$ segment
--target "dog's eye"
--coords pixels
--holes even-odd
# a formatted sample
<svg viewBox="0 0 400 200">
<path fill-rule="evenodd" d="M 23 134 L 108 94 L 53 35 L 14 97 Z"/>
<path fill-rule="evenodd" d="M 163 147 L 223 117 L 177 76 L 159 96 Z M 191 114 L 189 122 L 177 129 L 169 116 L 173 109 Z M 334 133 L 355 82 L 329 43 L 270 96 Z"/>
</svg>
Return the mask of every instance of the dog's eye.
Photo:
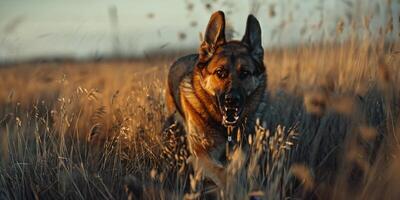
<svg viewBox="0 0 400 200">
<path fill-rule="evenodd" d="M 241 70 L 239 75 L 241 79 L 242 78 L 243 79 L 248 77 L 251 73 L 250 71 L 246 70 Z"/>
<path fill-rule="evenodd" d="M 226 78 L 227 74 L 228 74 L 227 71 L 221 68 L 219 70 L 218 68 L 215 72 L 216 75 L 221 79 Z"/>
</svg>

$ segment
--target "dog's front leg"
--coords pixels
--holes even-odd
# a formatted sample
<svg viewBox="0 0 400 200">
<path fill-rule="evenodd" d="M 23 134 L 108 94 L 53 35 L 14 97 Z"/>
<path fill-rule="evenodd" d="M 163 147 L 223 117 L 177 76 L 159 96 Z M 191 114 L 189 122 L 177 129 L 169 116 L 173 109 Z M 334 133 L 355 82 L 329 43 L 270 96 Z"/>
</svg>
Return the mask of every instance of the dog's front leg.
<svg viewBox="0 0 400 200">
<path fill-rule="evenodd" d="M 199 130 L 192 125 L 188 127 L 189 137 L 188 139 L 190 150 L 192 154 L 192 163 L 195 170 L 199 170 L 203 171 L 205 176 L 211 179 L 219 188 L 224 188 L 226 184 L 226 171 L 224 167 L 213 157 L 213 153 L 217 155 L 221 149 L 217 149 L 216 141 L 209 138 L 205 135 L 203 131 L 197 131 Z"/>
<path fill-rule="evenodd" d="M 226 184 L 226 172 L 224 167 L 220 164 L 216 162 L 205 152 L 201 151 L 202 152 L 192 152 L 195 154 L 193 158 L 193 164 L 195 171 L 200 170 L 205 173 L 204 174 L 205 176 L 209 178 L 220 188 L 225 188 Z"/>
</svg>

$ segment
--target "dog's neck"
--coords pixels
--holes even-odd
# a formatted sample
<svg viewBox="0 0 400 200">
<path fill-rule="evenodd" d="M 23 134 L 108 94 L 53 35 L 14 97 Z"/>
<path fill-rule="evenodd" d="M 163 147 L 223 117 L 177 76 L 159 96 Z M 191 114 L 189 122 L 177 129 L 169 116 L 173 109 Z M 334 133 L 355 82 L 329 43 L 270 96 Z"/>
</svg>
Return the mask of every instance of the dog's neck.
<svg viewBox="0 0 400 200">
<path fill-rule="evenodd" d="M 222 124 L 222 115 L 220 110 L 215 100 L 217 98 L 216 97 L 209 95 L 201 85 L 201 74 L 193 76 L 192 83 L 194 90 L 195 94 L 198 98 L 201 103 L 205 108 L 212 118 L 215 121 L 221 124 Z M 194 73 L 201 73 L 196 70 L 195 69 Z"/>
<path fill-rule="evenodd" d="M 200 80 L 196 77 L 200 76 L 191 76 L 194 78 L 190 78 L 188 75 L 183 81 L 180 87 L 181 95 L 185 98 L 189 100 L 188 102 L 192 108 L 201 119 L 205 123 L 211 123 L 222 129 L 224 128 L 222 124 L 222 115 L 212 96 L 206 93 L 206 91 L 202 88 L 200 84 Z M 198 73 L 195 69 L 193 73 Z"/>
</svg>

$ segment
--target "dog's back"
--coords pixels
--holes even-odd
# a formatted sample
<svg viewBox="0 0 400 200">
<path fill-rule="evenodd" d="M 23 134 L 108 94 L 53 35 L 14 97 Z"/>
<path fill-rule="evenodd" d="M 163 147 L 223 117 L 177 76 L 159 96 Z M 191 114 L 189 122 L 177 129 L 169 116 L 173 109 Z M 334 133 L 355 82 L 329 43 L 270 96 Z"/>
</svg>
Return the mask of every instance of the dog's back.
<svg viewBox="0 0 400 200">
<path fill-rule="evenodd" d="M 167 106 L 169 113 L 172 114 L 177 111 L 181 116 L 183 116 L 182 105 L 181 107 L 180 97 L 180 93 L 179 88 L 182 81 L 186 76 L 191 76 L 193 70 L 198 58 L 198 54 L 192 54 L 180 58 L 171 66 L 168 75 L 167 90 L 166 94 Z"/>
</svg>

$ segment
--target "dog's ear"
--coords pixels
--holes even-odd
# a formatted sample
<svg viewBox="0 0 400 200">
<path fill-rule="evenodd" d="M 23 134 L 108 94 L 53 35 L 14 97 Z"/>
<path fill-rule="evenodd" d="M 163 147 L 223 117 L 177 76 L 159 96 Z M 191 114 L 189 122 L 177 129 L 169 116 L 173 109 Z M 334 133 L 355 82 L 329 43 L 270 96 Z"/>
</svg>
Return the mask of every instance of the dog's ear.
<svg viewBox="0 0 400 200">
<path fill-rule="evenodd" d="M 249 48 L 252 57 L 263 66 L 264 51 L 262 46 L 261 35 L 261 29 L 260 25 L 258 21 L 253 15 L 249 15 L 247 19 L 246 28 L 245 34 L 242 40 L 242 42 L 246 44 Z"/>
<path fill-rule="evenodd" d="M 205 63 L 211 58 L 215 51 L 218 46 L 223 44 L 226 42 L 225 37 L 225 17 L 223 12 L 222 11 L 218 11 L 214 13 L 213 13 L 210 19 L 206 29 L 204 39 L 200 47 L 199 52 L 199 62 L 201 63 Z"/>
</svg>

